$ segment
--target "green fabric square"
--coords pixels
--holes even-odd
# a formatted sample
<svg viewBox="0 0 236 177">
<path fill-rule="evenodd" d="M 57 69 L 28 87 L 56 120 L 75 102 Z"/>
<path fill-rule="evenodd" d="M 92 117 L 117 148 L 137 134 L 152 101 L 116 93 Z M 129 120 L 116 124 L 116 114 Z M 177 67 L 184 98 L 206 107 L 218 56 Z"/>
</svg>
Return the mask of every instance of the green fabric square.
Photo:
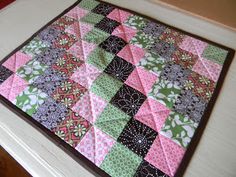
<svg viewBox="0 0 236 177">
<path fill-rule="evenodd" d="M 225 50 L 218 47 L 212 45 L 208 45 L 205 49 L 202 55 L 205 58 L 213 61 L 214 62 L 219 63 L 217 64 L 223 65 L 224 62 L 227 56 L 228 52 L 228 51 Z"/>
<path fill-rule="evenodd" d="M 99 14 L 94 13 L 90 12 L 92 13 L 89 13 L 80 20 L 80 21 L 94 25 L 101 21 L 101 20 L 105 17 Z"/>
<path fill-rule="evenodd" d="M 149 53 L 146 53 L 144 57 L 145 58 L 142 58 L 138 64 L 138 66 L 140 66 L 146 69 L 147 70 L 152 72 L 158 75 L 159 77 L 162 71 L 165 66 L 166 62 L 166 60 L 157 54 L 156 54 L 152 52 Z"/>
<path fill-rule="evenodd" d="M 109 102 L 113 96 L 117 93 L 120 88 L 122 87 L 123 83 L 117 79 L 114 78 L 108 75 L 109 74 L 102 73 L 102 74 L 98 76 L 98 77 L 93 83 L 91 87 L 91 91 L 97 95 L 101 97 L 107 101 Z"/>
<path fill-rule="evenodd" d="M 155 99 L 163 104 L 169 108 L 172 108 L 175 102 L 181 91 L 181 88 L 178 86 L 169 81 L 161 79 L 160 79 L 156 81 L 151 90 L 149 94 L 149 96 Z"/>
<path fill-rule="evenodd" d="M 130 40 L 130 43 L 135 45 L 141 48 L 149 49 L 155 42 L 155 39 L 151 36 L 144 33 L 140 31 L 138 32 L 137 32 L 135 36 Z"/>
<path fill-rule="evenodd" d="M 44 73 L 44 71 L 49 67 L 35 60 L 31 60 L 17 70 L 16 74 L 25 80 L 29 82 L 28 83 L 32 84 L 38 77 Z"/>
<path fill-rule="evenodd" d="M 83 0 L 79 3 L 79 7 L 80 7 L 87 10 L 91 10 L 95 8 L 95 7 L 100 3 L 94 0 Z"/>
<path fill-rule="evenodd" d="M 86 34 L 83 39 L 84 40 L 90 43 L 100 44 L 102 42 L 110 36 L 111 35 L 103 31 L 96 28 L 94 28 Z"/>
<path fill-rule="evenodd" d="M 147 24 L 148 20 L 140 16 L 135 15 L 131 15 L 124 23 L 124 25 L 125 25 L 138 30 L 142 30 L 145 26 Z"/>
<path fill-rule="evenodd" d="M 113 59 L 114 57 L 114 55 L 98 47 L 90 53 L 88 57 L 87 62 L 88 63 L 94 66 L 103 71 Z"/>
<path fill-rule="evenodd" d="M 117 142 L 112 148 L 111 150 L 105 158 L 103 162 L 100 167 L 102 169 L 110 175 L 110 176 L 115 177 L 133 177 L 138 167 L 142 161 L 142 158 L 137 155 L 124 146 Z"/>
<path fill-rule="evenodd" d="M 35 87 L 31 86 L 27 86 L 24 91 L 19 94 L 13 102 L 15 105 L 31 116 L 32 116 L 33 113 L 35 113 L 39 106 L 44 103 L 44 101 L 48 96 L 47 94 L 43 92 L 39 89 Z"/>
<path fill-rule="evenodd" d="M 172 111 L 167 119 L 166 119 L 165 123 L 162 128 L 160 133 L 165 136 L 172 139 L 174 141 L 178 144 L 186 148 L 190 142 L 192 137 L 193 137 L 195 130 L 197 127 L 199 125 L 187 117 L 184 116 L 180 114 L 173 112 Z"/>
<path fill-rule="evenodd" d="M 114 106 L 110 104 L 107 105 L 107 106 L 96 121 L 95 123 L 95 127 L 96 126 L 106 133 L 108 134 L 115 139 L 117 139 L 123 130 L 127 123 L 130 119 L 130 116 L 126 114 L 122 111 Z"/>
<path fill-rule="evenodd" d="M 34 56 L 41 53 L 45 48 L 49 47 L 50 46 L 44 43 L 37 37 L 36 37 L 34 38 L 26 45 L 21 49 L 22 52 L 29 55 L 33 57 Z"/>
</svg>

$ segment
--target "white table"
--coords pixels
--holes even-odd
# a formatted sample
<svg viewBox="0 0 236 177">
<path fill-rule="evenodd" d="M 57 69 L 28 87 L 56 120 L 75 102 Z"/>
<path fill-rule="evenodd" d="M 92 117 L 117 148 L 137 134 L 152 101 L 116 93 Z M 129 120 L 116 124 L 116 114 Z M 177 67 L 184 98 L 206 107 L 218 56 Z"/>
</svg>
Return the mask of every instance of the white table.
<svg viewBox="0 0 236 177">
<path fill-rule="evenodd" d="M 234 59 L 220 95 L 218 98 L 208 124 L 196 151 L 189 165 L 185 174 L 186 177 L 231 177 L 236 176 L 236 140 L 235 136 L 236 118 L 236 106 L 235 102 L 236 94 L 236 59 Z M 0 103 L 0 145 L 4 147 L 20 164 L 34 176 L 47 177 L 53 176 L 58 177 L 62 176 L 71 177 L 80 177 L 84 176 L 88 177 L 92 175 L 38 131 L 17 116 Z M 0 60 L 8 54 L 27 39 L 40 28 L 53 18 L 75 2 L 75 0 L 16 0 L 16 2 L 4 9 L 0 11 Z M 236 47 L 236 33 L 210 23 L 164 7 L 156 5 L 144 0 L 137 0 L 133 1 L 127 0 L 106 0 L 112 3 L 134 10 L 157 19 L 164 22 L 219 43 L 223 44 L 235 49 Z"/>
</svg>

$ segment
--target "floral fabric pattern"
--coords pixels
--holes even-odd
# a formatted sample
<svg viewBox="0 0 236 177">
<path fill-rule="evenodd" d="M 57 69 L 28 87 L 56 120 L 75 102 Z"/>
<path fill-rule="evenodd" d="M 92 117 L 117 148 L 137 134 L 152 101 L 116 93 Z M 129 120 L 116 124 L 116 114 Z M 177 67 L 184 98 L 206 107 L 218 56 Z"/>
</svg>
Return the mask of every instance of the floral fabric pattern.
<svg viewBox="0 0 236 177">
<path fill-rule="evenodd" d="M 110 36 L 103 42 L 98 46 L 100 47 L 106 51 L 111 53 L 113 54 L 117 54 L 121 49 L 122 51 L 122 47 L 123 49 L 127 43 L 122 39 L 116 36 L 112 36 L 112 35 Z"/>
<path fill-rule="evenodd" d="M 78 144 L 89 129 L 91 125 L 90 123 L 76 113 L 72 111 L 69 111 L 68 115 L 65 118 L 57 127 L 53 129 L 53 132 L 59 137 L 70 145 L 75 148 Z"/>
<path fill-rule="evenodd" d="M 131 116 L 134 116 L 137 112 L 145 100 L 146 98 L 147 97 L 138 91 L 127 85 L 123 85 L 113 98 L 112 97 L 111 104 L 112 104 L 117 107 L 123 111 L 127 114 Z"/>
<path fill-rule="evenodd" d="M 182 167 L 188 152 L 189 145 L 194 143 L 195 132 L 205 122 L 218 93 L 218 88 L 222 83 L 227 68 L 233 54 L 233 50 L 194 36 L 165 24 L 151 19 L 108 3 L 95 0 L 80 0 L 34 35 L 3 60 L 0 65 L 0 101 L 12 106 L 24 116 L 28 113 L 27 120 L 31 121 L 44 131 L 53 134 L 61 147 L 67 148 L 92 170 L 97 169 L 100 176 L 124 177 L 175 177 L 178 169 Z"/>
<path fill-rule="evenodd" d="M 116 27 L 120 25 L 121 24 L 116 21 L 105 17 L 106 18 L 103 18 L 100 22 L 95 25 L 95 27 L 101 29 L 101 30 L 111 34 L 114 30 Z"/>
<path fill-rule="evenodd" d="M 190 142 L 196 128 L 197 128 L 197 124 L 187 117 L 177 113 L 173 112 L 171 112 L 169 117 L 167 119 L 163 127 L 162 126 L 161 134 L 172 139 L 177 143 L 182 146 L 186 148 Z"/>
<path fill-rule="evenodd" d="M 44 101 L 44 103 L 40 105 L 35 113 L 33 113 L 32 117 L 37 121 L 50 130 L 53 130 L 61 121 L 65 119 L 69 111 L 68 110 L 65 106 L 61 104 L 56 102 L 56 101 L 49 97 L 48 99 Z"/>
<path fill-rule="evenodd" d="M 37 88 L 36 88 L 32 86 L 27 86 L 24 91 L 19 94 L 13 102 L 14 104 L 28 114 L 32 116 L 32 114 L 36 112 L 40 105 L 44 103 L 45 99 L 49 96 L 48 95 Z"/>
<path fill-rule="evenodd" d="M 0 66 L 0 84 L 1 84 L 9 77 L 13 74 L 13 72 L 7 68 L 1 65 Z"/>
<path fill-rule="evenodd" d="M 118 141 L 127 147 L 131 150 L 138 155 L 144 158 L 151 146 L 157 135 L 157 131 L 156 133 L 154 130 L 138 121 L 134 119 L 131 119 L 127 124 L 126 126 L 120 135 L 118 139 Z"/>
<path fill-rule="evenodd" d="M 18 76 L 19 76 L 25 80 L 29 83 L 31 84 L 40 76 L 41 76 L 48 67 L 46 65 L 42 64 L 39 62 L 35 60 L 31 60 L 17 70 L 17 72 L 16 72 Z"/>
<path fill-rule="evenodd" d="M 135 66 L 125 60 L 121 58 L 116 56 L 107 67 L 104 71 L 106 73 L 111 75 L 121 81 L 124 82 L 132 72 L 134 70 Z"/>
</svg>

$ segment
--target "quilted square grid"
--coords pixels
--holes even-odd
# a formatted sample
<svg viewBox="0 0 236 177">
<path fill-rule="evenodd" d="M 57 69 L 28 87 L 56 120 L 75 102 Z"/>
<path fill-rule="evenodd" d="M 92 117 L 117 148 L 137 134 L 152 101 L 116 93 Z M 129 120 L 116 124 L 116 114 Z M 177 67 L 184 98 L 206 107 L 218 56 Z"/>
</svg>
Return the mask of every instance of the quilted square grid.
<svg viewBox="0 0 236 177">
<path fill-rule="evenodd" d="M 222 80 L 217 81 L 225 68 L 226 60 L 230 60 L 231 50 L 199 38 L 195 38 L 186 33 L 140 15 L 107 3 L 94 0 L 82 0 L 67 10 L 50 24 L 46 26 L 11 56 L 6 59 L 0 66 L 0 94 L 17 107 L 32 117 L 31 121 L 38 121 L 38 125 L 42 128 L 41 124 L 57 136 L 62 142 L 81 156 L 80 160 L 93 169 L 97 167 L 100 173 L 116 177 L 126 176 L 143 177 L 159 176 L 164 177 L 174 177 L 188 149 L 196 130 L 206 118 L 207 108 L 214 94 L 217 85 L 222 83 Z"/>
</svg>

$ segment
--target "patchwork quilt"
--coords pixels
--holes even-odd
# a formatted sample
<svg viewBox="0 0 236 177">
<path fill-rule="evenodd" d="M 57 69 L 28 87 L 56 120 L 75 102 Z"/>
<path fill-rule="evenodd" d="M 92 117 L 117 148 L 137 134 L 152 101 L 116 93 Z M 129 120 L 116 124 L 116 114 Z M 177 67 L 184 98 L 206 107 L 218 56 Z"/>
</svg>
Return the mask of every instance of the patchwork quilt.
<svg viewBox="0 0 236 177">
<path fill-rule="evenodd" d="M 47 132 L 50 136 L 72 152 L 75 158 L 98 176 L 127 177 L 171 177 L 179 175 L 187 165 L 183 165 L 192 153 L 188 148 L 194 149 L 197 139 L 197 131 L 201 129 L 208 118 L 233 56 L 233 50 L 187 33 L 137 13 L 106 3 L 94 0 L 83 0 L 78 2 L 61 14 L 3 60 L 0 66 L 0 88 L 1 102 L 5 103 L 43 132 Z"/>
</svg>

